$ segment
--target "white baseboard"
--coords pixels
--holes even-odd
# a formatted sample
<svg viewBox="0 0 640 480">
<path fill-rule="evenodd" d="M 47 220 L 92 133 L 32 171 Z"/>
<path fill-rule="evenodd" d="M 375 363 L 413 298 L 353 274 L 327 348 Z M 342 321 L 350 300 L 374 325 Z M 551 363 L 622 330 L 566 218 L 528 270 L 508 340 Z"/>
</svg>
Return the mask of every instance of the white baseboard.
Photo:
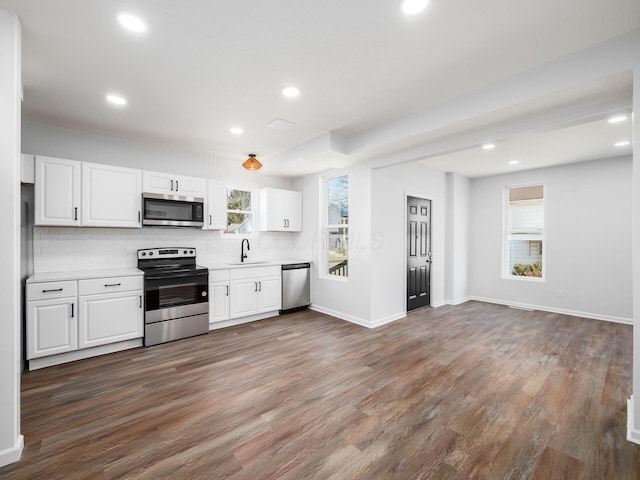
<svg viewBox="0 0 640 480">
<path fill-rule="evenodd" d="M 627 440 L 636 444 L 640 444 L 640 430 L 634 429 L 634 421 L 633 394 L 627 401 Z"/>
<path fill-rule="evenodd" d="M 460 305 L 469 301 L 473 298 L 468 296 L 458 299 L 453 300 L 449 300 L 445 303 L 448 305 L 455 306 Z"/>
<path fill-rule="evenodd" d="M 66 353 L 33 359 L 28 361 L 28 368 L 30 371 L 56 365 L 93 357 L 116 352 L 133 348 L 142 347 L 142 338 L 130 340 L 84 349 L 74 351 Z"/>
<path fill-rule="evenodd" d="M 394 314 L 380 319 L 374 320 L 370 322 L 371 326 L 370 328 L 375 328 L 394 322 L 394 321 L 402 319 L 406 317 L 406 312 L 401 312 L 403 313 Z"/>
<path fill-rule="evenodd" d="M 368 328 L 374 328 L 375 325 L 370 321 L 362 319 L 361 318 L 346 314 L 314 304 L 311 304 L 309 309 L 343 320 Z"/>
<path fill-rule="evenodd" d="M 512 306 L 525 309 L 535 310 L 568 315 L 585 318 L 633 325 L 633 319 L 629 318 L 611 316 L 587 312 L 577 311 L 565 309 L 515 302 L 504 300 L 472 296 L 468 299 L 482 302 L 502 305 L 507 306 Z"/>
<path fill-rule="evenodd" d="M 211 331 L 224 328 L 243 324 L 265 319 L 280 315 L 278 310 L 273 312 L 271 312 L 233 319 L 209 323 L 209 330 Z"/>
<path fill-rule="evenodd" d="M 18 461 L 21 457 L 23 451 L 24 445 L 24 439 L 23 435 L 19 435 L 14 446 L 4 450 L 0 451 L 0 467 L 2 467 Z"/>
</svg>

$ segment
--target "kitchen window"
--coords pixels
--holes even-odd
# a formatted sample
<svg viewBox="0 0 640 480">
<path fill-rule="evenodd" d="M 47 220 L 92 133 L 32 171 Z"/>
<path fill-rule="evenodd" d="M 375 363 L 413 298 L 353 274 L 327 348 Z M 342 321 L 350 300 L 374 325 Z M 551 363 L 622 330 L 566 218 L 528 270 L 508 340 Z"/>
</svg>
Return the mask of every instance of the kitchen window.
<svg viewBox="0 0 640 480">
<path fill-rule="evenodd" d="M 324 179 L 324 211 L 323 215 L 325 246 L 324 252 L 325 258 L 325 274 L 334 277 L 348 277 L 349 215 L 349 175 L 339 175 L 341 176 L 328 177 Z"/>
<path fill-rule="evenodd" d="M 253 230 L 252 227 L 253 216 L 252 207 L 252 191 L 228 188 L 227 193 L 227 227 L 224 233 L 227 234 L 242 235 L 251 234 Z"/>
<path fill-rule="evenodd" d="M 544 272 L 544 185 L 532 185 L 528 186 L 505 187 L 504 256 L 503 262 L 505 278 L 512 278 L 534 280 L 542 280 Z"/>
</svg>

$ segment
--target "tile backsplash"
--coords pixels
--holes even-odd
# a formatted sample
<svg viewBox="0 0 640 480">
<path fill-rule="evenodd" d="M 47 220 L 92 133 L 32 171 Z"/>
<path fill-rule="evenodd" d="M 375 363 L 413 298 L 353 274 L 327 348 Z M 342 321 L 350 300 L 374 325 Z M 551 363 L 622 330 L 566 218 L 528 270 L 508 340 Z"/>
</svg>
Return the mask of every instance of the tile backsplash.
<svg viewBox="0 0 640 480">
<path fill-rule="evenodd" d="M 177 229 L 146 227 L 141 229 L 42 227 L 33 227 L 33 245 L 34 273 L 132 267 L 137 267 L 137 250 L 144 248 L 171 247 L 195 247 L 197 251 L 197 262 L 204 266 L 223 263 L 240 261 L 240 244 L 243 236 L 225 238 L 221 232 L 211 232 L 192 229 Z M 310 240 L 303 234 L 259 232 L 248 237 L 252 248 L 248 253 L 250 260 L 263 260 L 293 258 L 307 258 L 311 252 Z"/>
</svg>

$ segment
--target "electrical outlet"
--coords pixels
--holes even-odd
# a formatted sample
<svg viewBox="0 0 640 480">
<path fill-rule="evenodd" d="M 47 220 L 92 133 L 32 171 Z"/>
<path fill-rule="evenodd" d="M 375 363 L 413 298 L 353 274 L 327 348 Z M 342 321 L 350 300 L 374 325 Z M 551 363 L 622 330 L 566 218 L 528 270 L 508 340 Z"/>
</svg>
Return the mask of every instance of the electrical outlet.
<svg viewBox="0 0 640 480">
<path fill-rule="evenodd" d="M 559 288 L 556 292 L 556 297 L 559 298 L 563 298 L 564 296 L 564 291 L 560 289 Z"/>
</svg>

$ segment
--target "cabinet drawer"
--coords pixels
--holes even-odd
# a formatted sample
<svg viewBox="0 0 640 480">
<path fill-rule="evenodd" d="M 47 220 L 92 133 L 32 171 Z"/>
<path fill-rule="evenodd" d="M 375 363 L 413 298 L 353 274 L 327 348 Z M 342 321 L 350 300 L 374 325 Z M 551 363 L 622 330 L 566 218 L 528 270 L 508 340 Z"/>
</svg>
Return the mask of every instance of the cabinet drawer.
<svg viewBox="0 0 640 480">
<path fill-rule="evenodd" d="M 144 282 L 143 276 L 108 277 L 104 278 L 80 280 L 79 282 L 79 295 L 88 295 L 110 293 L 135 290 L 142 290 Z"/>
<path fill-rule="evenodd" d="M 220 270 L 210 270 L 209 273 L 209 281 L 210 283 L 214 282 L 227 281 L 229 280 L 229 270 L 227 269 L 224 269 Z"/>
<path fill-rule="evenodd" d="M 71 297 L 75 297 L 77 293 L 77 281 L 58 281 L 56 282 L 47 282 L 27 284 L 27 301 L 41 300 L 61 298 Z"/>
<path fill-rule="evenodd" d="M 251 267 L 239 268 L 230 270 L 230 280 L 243 279 L 247 279 L 260 277 L 267 276 L 281 276 L 281 265 L 271 265 L 269 266 L 255 267 Z"/>
</svg>

